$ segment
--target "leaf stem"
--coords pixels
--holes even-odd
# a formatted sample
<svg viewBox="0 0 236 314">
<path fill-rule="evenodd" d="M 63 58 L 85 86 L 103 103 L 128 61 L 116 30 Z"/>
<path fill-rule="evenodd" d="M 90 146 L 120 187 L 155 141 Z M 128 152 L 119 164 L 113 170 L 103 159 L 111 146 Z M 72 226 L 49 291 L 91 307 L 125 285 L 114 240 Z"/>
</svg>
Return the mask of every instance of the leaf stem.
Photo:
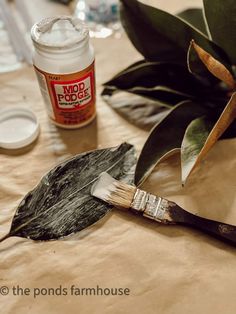
<svg viewBox="0 0 236 314">
<path fill-rule="evenodd" d="M 4 236 L 5 237 L 0 238 L 0 243 L 4 241 L 5 240 L 10 237 L 10 234 L 9 233 Z"/>
</svg>

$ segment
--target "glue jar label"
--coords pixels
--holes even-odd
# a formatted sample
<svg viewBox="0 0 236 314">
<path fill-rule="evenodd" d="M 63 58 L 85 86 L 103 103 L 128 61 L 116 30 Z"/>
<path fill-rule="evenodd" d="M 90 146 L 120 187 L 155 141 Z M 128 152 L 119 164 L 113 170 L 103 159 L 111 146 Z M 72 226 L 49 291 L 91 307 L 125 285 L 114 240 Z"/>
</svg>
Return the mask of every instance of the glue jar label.
<svg viewBox="0 0 236 314">
<path fill-rule="evenodd" d="M 76 73 L 60 75 L 58 74 L 52 74 L 44 72 L 36 67 L 35 68 L 39 83 L 42 95 L 47 106 L 47 108 L 50 118 L 60 125 L 68 125 L 66 126 L 80 125 L 94 117 L 95 113 L 95 95 L 94 62 L 89 67 L 82 71 Z"/>
<path fill-rule="evenodd" d="M 75 17 L 67 16 L 57 16 L 44 19 L 33 26 L 31 32 L 31 36 L 34 46 L 33 61 L 41 92 L 50 118 L 55 125 L 65 128 L 79 128 L 88 124 L 96 117 L 95 94 L 95 72 L 94 68 L 95 56 L 93 47 L 90 41 L 88 28 L 84 23 Z"/>
</svg>

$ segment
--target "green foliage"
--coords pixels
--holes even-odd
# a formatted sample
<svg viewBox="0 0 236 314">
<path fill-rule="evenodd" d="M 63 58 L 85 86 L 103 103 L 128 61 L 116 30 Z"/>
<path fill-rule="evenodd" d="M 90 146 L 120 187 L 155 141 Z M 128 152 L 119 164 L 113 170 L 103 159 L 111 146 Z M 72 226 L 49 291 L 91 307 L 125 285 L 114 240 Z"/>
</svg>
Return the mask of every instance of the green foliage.
<svg viewBox="0 0 236 314">
<path fill-rule="evenodd" d="M 232 64 L 236 65 L 236 48 L 235 44 L 236 40 L 236 34 L 235 30 L 236 24 L 236 5 L 235 0 L 203 0 L 204 5 L 204 9 L 207 22 L 211 38 L 216 43 L 221 47 L 222 47 L 229 58 Z"/>
<path fill-rule="evenodd" d="M 156 118 L 156 124 L 149 135 L 140 155 L 136 169 L 135 180 L 137 184 L 141 184 L 159 161 L 176 151 L 181 151 L 182 182 L 184 183 L 191 172 L 220 137 L 228 138 L 236 135 L 236 124 L 234 120 L 236 116 L 235 81 L 234 70 L 236 62 L 236 30 L 236 3 L 232 0 L 217 0 L 213 3 L 209 0 L 204 0 L 204 10 L 196 8 L 189 9 L 174 15 L 147 5 L 137 0 L 120 0 L 120 14 L 122 23 L 129 38 L 135 47 L 143 55 L 144 60 L 137 62 L 118 74 L 106 83 L 103 94 L 110 105 L 132 122 L 136 124 L 135 117 L 140 120 L 140 111 L 143 115 L 142 125 L 152 125 Z M 117 102 L 116 94 L 125 93 L 126 99 L 124 103 L 124 97 Z M 148 114 L 144 113 L 144 105 L 145 101 Z M 153 123 L 145 123 L 145 117 Z M 150 119 L 150 112 L 153 112 L 153 119 Z M 140 110 L 138 114 L 134 114 L 136 110 Z M 157 110 L 152 109 L 156 106 Z"/>
</svg>

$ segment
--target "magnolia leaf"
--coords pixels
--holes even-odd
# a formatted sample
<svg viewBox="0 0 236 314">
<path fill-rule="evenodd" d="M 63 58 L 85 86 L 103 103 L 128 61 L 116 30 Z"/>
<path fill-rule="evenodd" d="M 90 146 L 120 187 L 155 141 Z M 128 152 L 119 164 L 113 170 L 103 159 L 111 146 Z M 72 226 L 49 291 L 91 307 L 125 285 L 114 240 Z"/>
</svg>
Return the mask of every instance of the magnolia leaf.
<svg viewBox="0 0 236 314">
<path fill-rule="evenodd" d="M 197 158 L 201 151 L 209 135 L 214 124 L 211 120 L 206 117 L 201 117 L 192 121 L 187 128 L 184 137 L 181 148 L 181 159 L 182 181 L 183 186 L 187 178 L 193 168 Z"/>
<path fill-rule="evenodd" d="M 169 109 L 168 104 L 148 99 L 144 97 L 126 92 L 122 91 L 119 91 L 110 96 L 105 97 L 106 102 L 117 112 L 123 117 L 130 122 L 139 127 L 144 129 L 149 130 L 168 113 Z"/>
<path fill-rule="evenodd" d="M 28 193 L 20 203 L 14 216 L 9 234 L 0 240 L 1 241 L 11 236 L 15 236 L 29 238 L 35 240 L 49 240 L 56 239 L 70 235 L 83 229 L 91 225 L 103 217 L 110 211 L 111 207 L 103 202 L 93 198 L 90 194 L 91 185 L 95 182 L 101 172 L 106 171 L 118 179 L 127 179 L 129 183 L 133 176 L 131 170 L 135 163 L 134 149 L 132 145 L 123 142 L 119 147 L 92 151 L 78 155 L 60 164 L 45 175 L 35 189 Z"/>
<path fill-rule="evenodd" d="M 231 64 L 236 64 L 236 48 L 235 44 L 236 40 L 236 31 L 235 33 L 236 25 L 236 9 L 235 0 L 203 0 L 204 6 L 205 14 L 211 36 L 214 42 L 224 49 L 230 59 Z"/>
<path fill-rule="evenodd" d="M 208 32 L 206 24 L 204 19 L 203 10 L 200 8 L 191 8 L 187 9 L 178 13 L 177 16 L 183 19 L 199 30 L 204 34 L 207 36 L 208 36 Z"/>
<path fill-rule="evenodd" d="M 235 87 L 235 83 L 234 78 L 228 69 L 222 64 L 203 49 L 192 40 L 191 42 L 190 49 L 193 48 L 202 62 L 210 72 L 211 73 L 220 80 L 224 82 L 230 89 L 234 89 Z"/>
<path fill-rule="evenodd" d="M 125 30 L 131 41 L 135 47 L 147 60 L 154 61 L 162 60 L 163 61 L 172 61 L 180 63 L 184 65 L 185 63 L 184 57 L 181 50 L 178 50 L 174 43 L 173 43 L 167 38 L 163 35 L 155 31 L 155 30 L 150 24 L 148 20 L 143 19 L 142 14 L 133 7 L 128 7 L 122 3 L 120 5 L 120 18 L 123 26 Z"/>
<path fill-rule="evenodd" d="M 234 121 L 226 130 L 221 137 L 221 139 L 228 139 L 235 138 L 236 136 L 236 121 Z"/>
<path fill-rule="evenodd" d="M 130 39 L 136 48 L 147 60 L 158 61 L 178 61 L 185 65 L 186 59 L 186 53 L 189 46 L 189 42 L 193 39 L 197 41 L 206 51 L 226 65 L 229 63 L 226 55 L 222 49 L 210 40 L 201 32 L 180 18 L 164 11 L 144 4 L 137 0 L 121 0 L 121 20 Z"/>
<path fill-rule="evenodd" d="M 182 164 L 182 179 L 183 185 L 186 181 L 186 180 L 195 167 L 199 164 L 218 139 L 222 136 L 224 132 L 230 125 L 236 117 L 236 93 L 234 93 L 223 111 L 220 116 L 213 125 L 208 118 L 203 118 L 193 121 L 189 126 L 186 131 L 183 141 L 182 148 L 181 160 Z"/>
<path fill-rule="evenodd" d="M 183 95 L 186 99 L 186 96 L 192 98 L 192 94 L 197 96 L 202 95 L 207 92 L 209 92 L 203 84 L 192 75 L 189 72 L 185 66 L 179 65 L 174 63 L 166 62 L 145 62 L 137 65 L 137 63 L 125 70 L 118 74 L 113 78 L 104 84 L 106 86 L 115 87 L 122 90 L 132 90 L 132 92 L 139 90 L 139 91 L 146 88 L 147 93 L 141 93 L 148 96 L 148 88 L 150 92 L 155 90 L 162 89 L 158 87 L 165 87 L 170 90 L 176 91 L 176 94 Z"/>
<path fill-rule="evenodd" d="M 157 164 L 162 160 L 172 153 L 176 152 L 181 148 L 181 144 L 184 136 L 185 131 L 190 122 L 196 118 L 206 114 L 207 110 L 206 108 L 198 103 L 195 103 L 191 101 L 186 101 L 181 103 L 176 106 L 159 122 L 154 127 L 150 133 L 148 138 L 145 143 L 143 147 L 139 158 L 137 164 L 135 172 L 135 184 L 138 185 L 142 184 L 152 171 Z"/>
<path fill-rule="evenodd" d="M 126 90 L 128 91 L 128 92 L 139 95 L 149 97 L 150 99 L 157 100 L 167 103 L 169 106 L 174 105 L 184 100 L 194 98 L 191 94 L 187 94 L 178 90 L 175 90 L 170 88 L 166 86 L 158 86 L 147 88 L 149 87 L 141 87 L 137 86 Z"/>
<path fill-rule="evenodd" d="M 151 100 L 160 102 L 164 104 L 164 106 L 169 108 L 174 106 L 178 103 L 184 100 L 191 98 L 194 98 L 189 94 L 185 94 L 180 92 L 176 90 L 171 89 L 165 86 L 158 86 L 156 87 L 151 88 L 141 87 L 135 87 L 125 90 L 127 92 L 144 97 Z M 120 90 L 113 86 L 106 86 L 103 91 L 102 94 L 105 100 L 109 97 L 110 97 L 115 93 Z"/>
<path fill-rule="evenodd" d="M 194 75 L 194 76 L 200 80 L 201 79 L 204 83 L 205 85 L 209 85 L 210 88 L 214 87 L 219 85 L 219 79 L 217 78 L 210 72 L 209 71 L 205 65 L 200 59 L 196 51 L 193 47 L 192 41 L 191 40 L 187 54 L 187 64 L 189 72 Z"/>
<path fill-rule="evenodd" d="M 135 68 L 140 65 L 147 63 L 148 62 L 144 59 L 137 61 L 127 67 L 123 70 L 117 73 L 113 78 L 113 79 L 117 77 L 118 76 L 119 76 L 127 71 Z M 105 82 L 104 86 L 106 84 Z"/>
</svg>

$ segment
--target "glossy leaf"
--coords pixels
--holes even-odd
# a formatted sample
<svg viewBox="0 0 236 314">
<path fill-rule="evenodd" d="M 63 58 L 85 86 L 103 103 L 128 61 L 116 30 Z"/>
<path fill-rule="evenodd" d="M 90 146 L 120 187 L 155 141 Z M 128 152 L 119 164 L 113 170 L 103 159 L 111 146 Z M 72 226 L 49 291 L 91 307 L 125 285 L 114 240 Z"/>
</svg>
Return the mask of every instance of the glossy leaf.
<svg viewBox="0 0 236 314">
<path fill-rule="evenodd" d="M 135 7 L 128 7 L 121 2 L 120 7 L 120 16 L 122 24 L 125 30 L 131 41 L 135 47 L 147 60 L 154 61 L 162 60 L 163 61 L 171 61 L 178 62 L 185 65 L 185 61 L 182 52 L 176 48 L 175 44 L 171 42 L 168 38 L 161 34 L 156 32 L 154 28 L 150 25 L 149 21 L 144 19 L 140 13 Z"/>
<path fill-rule="evenodd" d="M 215 102 L 221 99 L 221 103 L 225 104 L 226 91 L 219 89 L 215 90 L 212 85 L 210 91 L 208 82 L 204 85 L 202 79 L 198 80 L 191 74 L 183 66 L 172 63 L 160 62 L 143 62 L 139 64 L 136 63 L 118 74 L 109 81 L 105 83 L 105 87 L 102 93 L 103 96 L 111 96 L 116 92 L 120 90 L 127 91 L 134 94 L 143 96 L 147 98 L 173 106 L 184 100 L 191 99 L 203 99 L 206 101 Z"/>
<path fill-rule="evenodd" d="M 149 130 L 168 113 L 169 109 L 168 104 L 156 101 L 137 95 L 122 91 L 118 91 L 112 95 L 105 98 L 106 102 L 118 113 L 127 120 L 137 126 L 141 128 Z"/>
<path fill-rule="evenodd" d="M 191 172 L 197 159 L 197 158 L 201 151 L 214 125 L 212 121 L 206 117 L 201 117 L 192 121 L 186 130 L 182 144 L 181 149 L 181 159 L 182 181 L 183 186 L 187 178 Z"/>
<path fill-rule="evenodd" d="M 214 124 L 211 123 L 212 119 L 203 118 L 193 121 L 189 126 L 186 131 L 183 142 L 182 147 L 182 179 L 183 185 L 187 178 L 193 170 L 202 160 L 213 146 L 218 139 L 222 136 L 225 131 L 236 118 L 236 93 L 234 93 L 231 98 L 224 110 L 220 116 Z"/>
<path fill-rule="evenodd" d="M 143 87 L 135 87 L 125 90 L 130 93 L 148 98 L 148 99 L 164 103 L 165 104 L 169 107 L 173 106 L 182 101 L 191 98 L 195 98 L 190 95 L 191 94 L 186 94 L 182 93 L 177 90 L 174 90 L 169 88 L 165 86 L 159 86 L 151 88 Z M 108 86 L 103 90 L 102 95 L 106 97 L 108 96 L 112 96 L 115 92 L 119 91 L 117 88 L 109 86 Z"/>
<path fill-rule="evenodd" d="M 155 100 L 157 100 L 168 103 L 170 105 L 174 105 L 177 103 L 187 99 L 191 99 L 195 97 L 194 96 L 190 94 L 182 92 L 176 89 L 168 88 L 170 87 L 166 86 L 158 85 L 160 86 L 150 87 L 151 88 L 145 87 L 139 87 L 139 86 L 131 88 L 126 91 L 128 91 L 135 94 L 145 96 Z"/>
<path fill-rule="evenodd" d="M 221 47 L 222 47 L 227 54 L 232 64 L 236 65 L 236 44 L 235 46 L 236 38 L 236 17 L 235 19 L 236 13 L 236 9 L 235 0 L 203 0 L 204 6 L 205 14 L 209 28 L 210 33 L 213 40 Z"/>
<path fill-rule="evenodd" d="M 208 33 L 206 24 L 204 19 L 203 10 L 200 8 L 190 8 L 178 13 L 177 16 L 183 19 L 199 30 L 204 34 L 208 37 Z"/>
<path fill-rule="evenodd" d="M 204 83 L 209 85 L 209 88 L 213 88 L 211 87 L 218 85 L 220 81 L 210 72 L 209 72 L 207 68 L 204 64 L 200 59 L 196 51 L 193 46 L 193 41 L 191 41 L 189 47 L 187 54 L 187 64 L 189 72 L 199 79 L 203 80 Z"/>
<path fill-rule="evenodd" d="M 106 86 L 115 87 L 121 90 L 130 90 L 135 88 L 140 89 L 144 88 L 152 90 L 157 89 L 160 87 L 165 87 L 171 90 L 176 91 L 175 93 L 179 94 L 183 94 L 189 96 L 190 98 L 195 95 L 203 94 L 209 91 L 205 86 L 192 75 L 189 72 L 186 67 L 174 63 L 164 62 L 144 62 L 146 63 L 136 64 L 118 74 L 113 78 L 104 84 Z"/>
<path fill-rule="evenodd" d="M 133 178 L 131 170 L 135 163 L 134 149 L 132 145 L 125 143 L 118 147 L 93 151 L 76 156 L 68 160 L 54 168 L 44 176 L 35 189 L 28 193 L 20 203 L 14 216 L 9 234 L 1 240 L 11 236 L 16 236 L 28 238 L 35 240 L 49 240 L 56 239 L 70 235 L 83 229 L 91 225 L 103 217 L 112 209 L 103 202 L 97 200 L 90 195 L 90 188 L 101 172 L 105 171 L 119 179 L 126 179 L 130 182 Z"/>
<path fill-rule="evenodd" d="M 233 75 L 230 72 L 227 68 L 203 49 L 193 41 L 191 43 L 192 47 L 196 52 L 199 58 L 206 67 L 210 73 L 211 73 L 217 78 L 225 83 L 230 89 L 234 89 L 236 84 L 235 83 Z"/>
<path fill-rule="evenodd" d="M 135 173 L 135 184 L 138 185 L 142 184 L 143 182 L 149 175 L 157 164 L 167 156 L 170 154 L 180 150 L 185 131 L 190 122 L 196 118 L 206 113 L 207 109 L 199 104 L 190 101 L 186 101 L 181 103 L 172 109 L 167 116 L 162 119 L 152 130 L 142 149 L 136 168 Z"/>
<path fill-rule="evenodd" d="M 197 41 L 205 50 L 226 65 L 228 61 L 224 52 L 215 44 L 211 41 L 202 33 L 180 18 L 161 10 L 144 4 L 137 0 L 121 0 L 121 20 L 130 39 L 137 49 L 146 59 L 154 61 L 178 61 L 185 65 L 186 59 L 186 53 L 188 49 L 190 41 L 193 39 Z"/>
<path fill-rule="evenodd" d="M 133 63 L 127 67 L 123 70 L 117 73 L 113 78 L 117 77 L 118 76 L 119 76 L 127 71 L 135 68 L 140 65 L 147 63 L 148 62 L 144 59 L 137 61 Z M 102 84 L 104 85 L 107 83 Z"/>
</svg>

